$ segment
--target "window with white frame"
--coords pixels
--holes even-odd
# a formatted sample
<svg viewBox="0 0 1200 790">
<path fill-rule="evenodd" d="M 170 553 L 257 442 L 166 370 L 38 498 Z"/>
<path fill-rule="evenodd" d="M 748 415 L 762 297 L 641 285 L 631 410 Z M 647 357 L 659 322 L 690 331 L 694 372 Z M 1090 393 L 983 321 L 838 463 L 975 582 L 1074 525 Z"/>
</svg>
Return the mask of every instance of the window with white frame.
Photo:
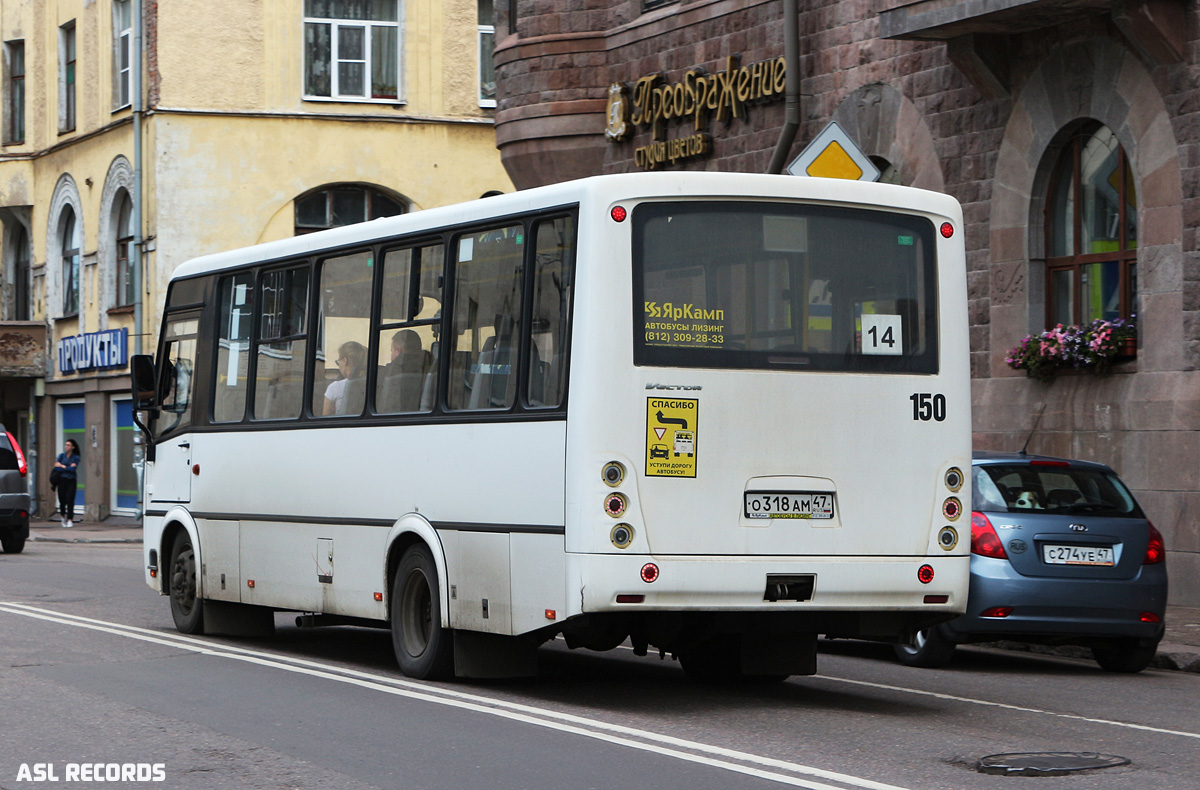
<svg viewBox="0 0 1200 790">
<path fill-rule="evenodd" d="M 64 209 L 61 221 L 61 229 L 62 297 L 62 315 L 67 316 L 79 313 L 80 275 L 80 245 L 76 232 L 76 219 L 74 210 L 68 207 Z"/>
<path fill-rule="evenodd" d="M 493 58 L 495 33 L 494 22 L 494 7 L 493 0 L 477 0 L 478 14 L 479 91 L 479 107 L 496 107 L 496 83 Z"/>
<path fill-rule="evenodd" d="M 304 93 L 306 98 L 371 101 L 395 101 L 399 99 L 401 0 L 304 0 Z"/>
<path fill-rule="evenodd" d="M 58 128 L 60 133 L 74 131 L 76 127 L 76 34 L 75 21 L 59 27 L 59 85 Z"/>
<path fill-rule="evenodd" d="M 118 204 L 118 220 L 116 230 L 116 260 L 115 305 L 120 306 L 134 305 L 135 299 L 133 268 L 134 257 L 132 253 L 134 238 L 132 216 L 133 204 L 128 192 L 122 189 Z"/>
<path fill-rule="evenodd" d="M 113 110 L 128 106 L 131 102 L 132 25 L 131 0 L 114 0 L 113 7 Z"/>
</svg>

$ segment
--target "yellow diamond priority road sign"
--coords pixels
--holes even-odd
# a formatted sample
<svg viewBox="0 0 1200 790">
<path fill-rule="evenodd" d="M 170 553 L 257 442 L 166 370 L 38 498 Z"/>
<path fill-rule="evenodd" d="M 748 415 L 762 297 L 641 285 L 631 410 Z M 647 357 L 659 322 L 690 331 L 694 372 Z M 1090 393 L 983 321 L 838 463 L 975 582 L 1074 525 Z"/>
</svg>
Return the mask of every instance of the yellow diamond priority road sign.
<svg viewBox="0 0 1200 790">
<path fill-rule="evenodd" d="M 880 171 L 836 122 L 830 122 L 786 169 L 787 174 L 795 175 L 869 181 L 877 181 L 880 176 Z"/>
</svg>

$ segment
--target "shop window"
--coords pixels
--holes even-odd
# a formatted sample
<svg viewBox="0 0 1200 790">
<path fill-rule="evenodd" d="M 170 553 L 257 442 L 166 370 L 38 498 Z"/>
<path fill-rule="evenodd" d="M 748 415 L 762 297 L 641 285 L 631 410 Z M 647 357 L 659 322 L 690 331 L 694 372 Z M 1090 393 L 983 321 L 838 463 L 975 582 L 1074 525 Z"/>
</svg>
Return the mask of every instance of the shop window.
<svg viewBox="0 0 1200 790">
<path fill-rule="evenodd" d="M 1047 326 L 1087 324 L 1094 320 L 1128 318 L 1134 311 L 1138 228 L 1136 184 L 1127 156 L 1111 130 L 1095 122 L 1082 127 L 1065 144 L 1053 173 L 1046 208 Z"/>
<path fill-rule="evenodd" d="M 397 200 L 374 189 L 353 184 L 324 188 L 297 199 L 295 203 L 295 234 L 299 235 L 336 227 L 340 227 L 378 218 L 398 215 L 405 212 L 405 207 Z"/>
<path fill-rule="evenodd" d="M 397 100 L 399 96 L 400 17 L 398 0 L 304 0 L 304 94 L 307 99 L 370 100 Z"/>
</svg>

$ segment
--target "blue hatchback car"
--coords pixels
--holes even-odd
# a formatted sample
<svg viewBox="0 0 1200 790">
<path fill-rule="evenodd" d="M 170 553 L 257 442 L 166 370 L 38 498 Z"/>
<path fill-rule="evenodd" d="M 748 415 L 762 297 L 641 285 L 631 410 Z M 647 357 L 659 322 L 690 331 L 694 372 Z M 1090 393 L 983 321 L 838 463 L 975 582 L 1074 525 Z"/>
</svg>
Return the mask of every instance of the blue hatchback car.
<svg viewBox="0 0 1200 790">
<path fill-rule="evenodd" d="M 1148 666 L 1163 635 L 1167 583 L 1163 537 L 1146 518 L 1134 497 L 1112 469 L 1099 463 L 1022 454 L 976 452 L 973 457 L 973 489 L 970 582 L 967 610 L 963 616 L 920 632 L 912 645 L 896 645 L 897 656 L 905 665 L 939 667 L 949 662 L 958 644 L 1006 639 L 1050 644 L 1086 645 L 1102 668 L 1114 672 L 1138 672 Z"/>
</svg>

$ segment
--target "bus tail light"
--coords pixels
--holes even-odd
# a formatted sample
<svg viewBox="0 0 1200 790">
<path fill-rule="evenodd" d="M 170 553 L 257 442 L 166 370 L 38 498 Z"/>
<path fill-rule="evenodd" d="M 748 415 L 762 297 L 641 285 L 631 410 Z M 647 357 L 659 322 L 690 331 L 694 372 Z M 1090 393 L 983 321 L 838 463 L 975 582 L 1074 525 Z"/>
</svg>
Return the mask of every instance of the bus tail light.
<svg viewBox="0 0 1200 790">
<path fill-rule="evenodd" d="M 615 222 L 620 223 L 624 221 L 627 217 L 627 210 L 622 206 L 613 206 L 610 213 L 611 217 Z"/>
<path fill-rule="evenodd" d="M 956 497 L 948 497 L 943 504 L 943 514 L 946 519 L 952 521 L 957 520 L 962 513 L 962 502 Z"/>
<path fill-rule="evenodd" d="M 1143 563 L 1143 565 L 1149 565 L 1162 563 L 1165 558 L 1165 544 L 1161 533 L 1147 520 L 1149 532 L 1149 541 Z"/>
<path fill-rule="evenodd" d="M 933 567 L 927 564 L 920 566 L 917 572 L 918 580 L 923 584 L 930 584 L 934 578 L 935 573 Z"/>
<path fill-rule="evenodd" d="M 645 596 L 640 594 L 618 594 L 616 597 L 616 602 L 618 603 L 639 604 L 644 602 Z"/>
<path fill-rule="evenodd" d="M 1007 555 L 1002 543 L 989 520 L 983 513 L 973 511 L 971 529 L 971 553 L 979 555 L 999 559 L 1007 559 Z"/>
<path fill-rule="evenodd" d="M 640 576 L 643 581 L 647 583 L 653 583 L 659 578 L 660 572 L 658 566 L 653 563 L 647 563 L 641 568 Z"/>
<path fill-rule="evenodd" d="M 18 470 L 21 477 L 27 476 L 27 463 L 22 451 L 14 436 L 10 432 L 6 431 L 7 438 L 16 456 L 18 466 Z"/>
<path fill-rule="evenodd" d="M 614 518 L 618 518 L 625 513 L 628 506 L 628 501 L 625 495 L 618 492 L 614 492 L 605 498 L 604 508 L 606 513 Z"/>
<path fill-rule="evenodd" d="M 940 595 L 925 595 L 923 598 L 923 603 L 928 604 L 944 604 L 948 602 L 949 596 L 944 594 Z"/>
</svg>

